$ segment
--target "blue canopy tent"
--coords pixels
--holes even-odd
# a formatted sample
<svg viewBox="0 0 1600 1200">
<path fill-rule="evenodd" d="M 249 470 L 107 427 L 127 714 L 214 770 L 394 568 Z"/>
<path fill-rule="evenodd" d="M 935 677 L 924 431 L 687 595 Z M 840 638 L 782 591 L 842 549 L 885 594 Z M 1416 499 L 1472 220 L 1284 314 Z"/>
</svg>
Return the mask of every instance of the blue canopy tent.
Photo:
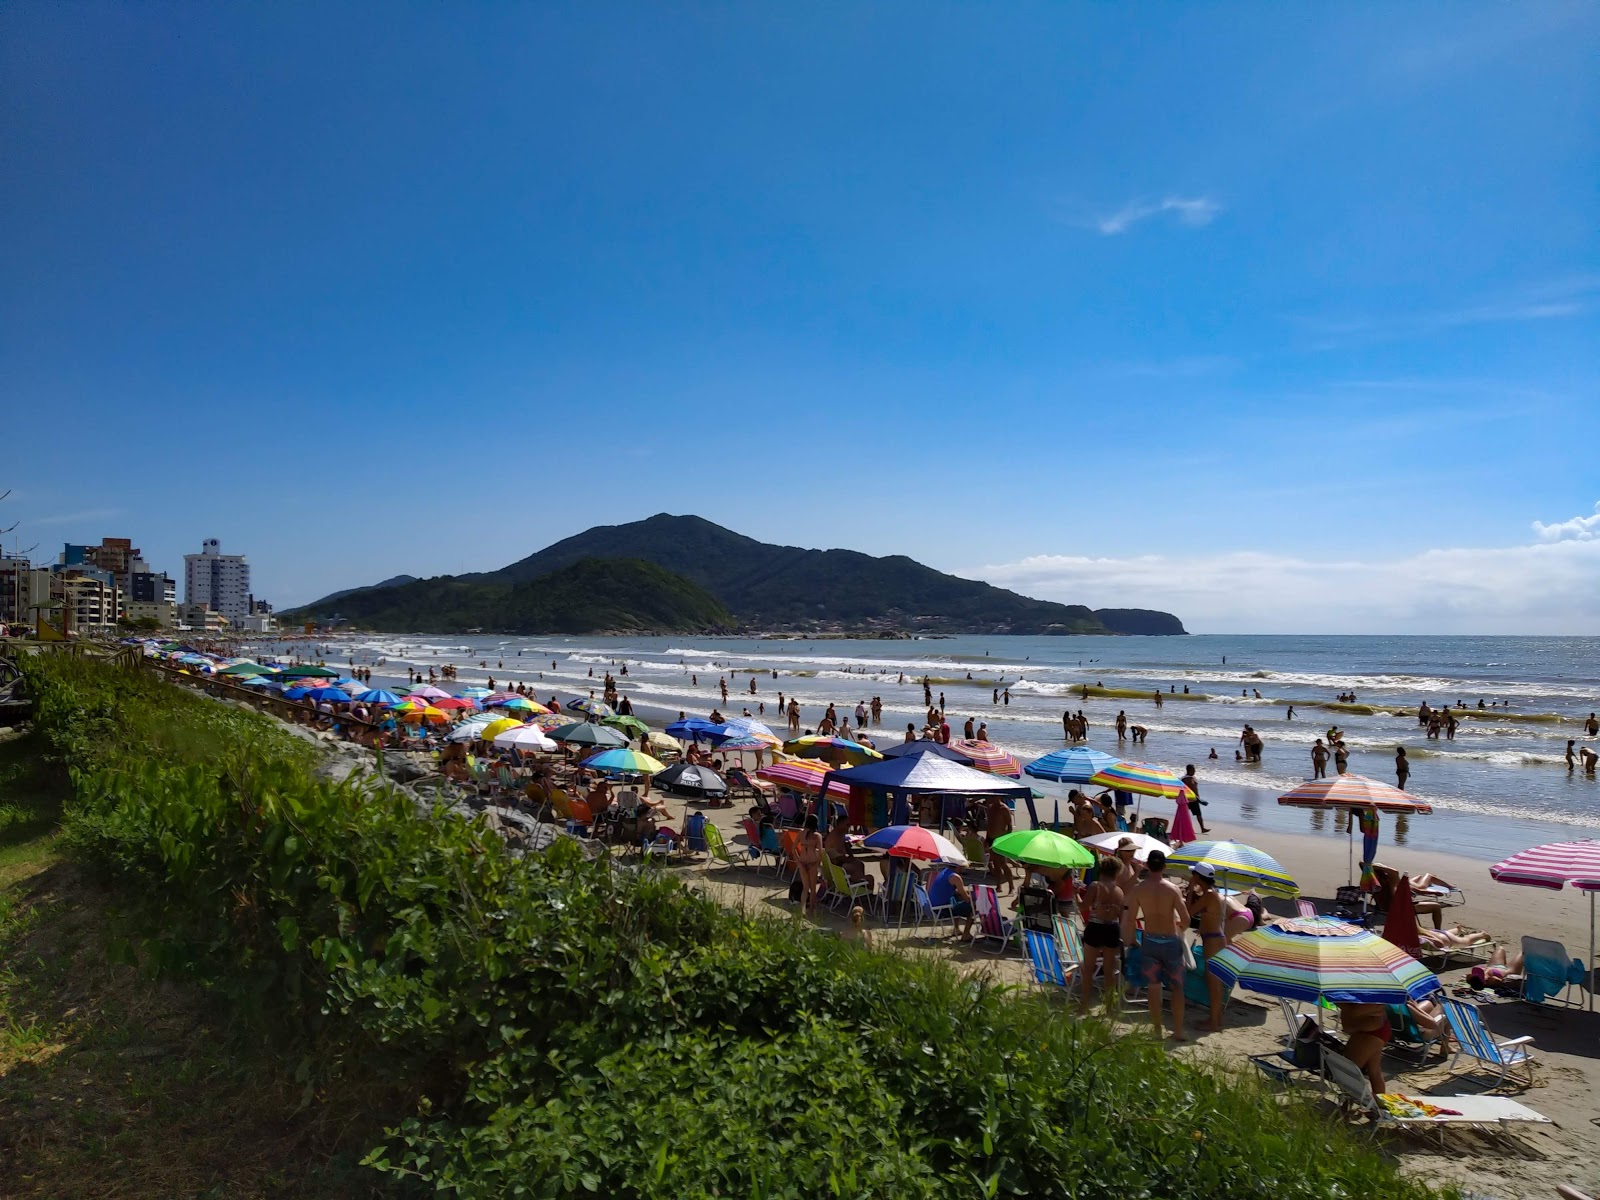
<svg viewBox="0 0 1600 1200">
<path fill-rule="evenodd" d="M 970 757 L 952 749 L 948 746 L 929 739 L 920 739 L 909 742 L 904 742 L 881 751 L 884 757 L 893 758 L 929 754 L 966 766 L 971 766 L 973 761 Z"/>
<path fill-rule="evenodd" d="M 1020 799 L 1026 803 L 1032 828 L 1038 826 L 1032 788 L 1009 778 L 984 773 L 932 753 L 883 758 L 857 767 L 829 770 L 818 790 L 820 795 L 826 796 L 828 786 L 835 782 L 887 793 L 890 804 L 890 825 L 909 824 L 909 797 L 913 795 L 933 795 L 989 798 L 994 795 L 1013 804 Z M 820 804 L 819 821 L 825 830 L 830 805 Z"/>
</svg>

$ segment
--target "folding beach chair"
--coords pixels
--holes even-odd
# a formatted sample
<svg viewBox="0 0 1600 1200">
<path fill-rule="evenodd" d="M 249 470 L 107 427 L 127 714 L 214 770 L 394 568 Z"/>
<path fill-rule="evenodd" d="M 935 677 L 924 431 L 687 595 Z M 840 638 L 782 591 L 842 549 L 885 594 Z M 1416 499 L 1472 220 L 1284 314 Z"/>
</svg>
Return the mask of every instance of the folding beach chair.
<svg viewBox="0 0 1600 1200">
<path fill-rule="evenodd" d="M 1442 1046 L 1447 1038 L 1444 1032 L 1431 1036 L 1423 1033 L 1405 1004 L 1392 1004 L 1387 1006 L 1391 1025 L 1391 1050 L 1405 1050 L 1415 1055 L 1418 1062 L 1426 1061 L 1435 1046 Z"/>
<path fill-rule="evenodd" d="M 960 838 L 960 844 L 968 860 L 972 871 L 988 874 L 988 851 L 983 839 L 977 833 L 967 833 Z"/>
<path fill-rule="evenodd" d="M 1552 1124 L 1550 1119 L 1510 1098 L 1489 1095 L 1409 1096 L 1398 1093 L 1387 1093 L 1385 1098 L 1395 1102 L 1400 1112 L 1394 1111 L 1374 1096 L 1365 1074 L 1345 1056 L 1329 1051 L 1323 1057 L 1326 1078 L 1339 1090 L 1346 1113 L 1359 1113 L 1369 1118 L 1373 1132 L 1382 1127 L 1438 1130 L 1442 1146 L 1446 1128 L 1453 1126 L 1501 1129 L 1507 1124 L 1519 1122 Z M 1443 1111 L 1428 1114 L 1423 1105 Z"/>
<path fill-rule="evenodd" d="M 992 942 L 996 944 L 991 953 L 1004 954 L 1015 941 L 1016 924 L 1001 914 L 997 891 L 992 885 L 978 884 L 971 888 L 974 910 L 978 923 L 972 939 L 973 943 Z"/>
<path fill-rule="evenodd" d="M 780 854 L 778 865 L 779 878 L 798 876 L 800 867 L 798 853 L 802 833 L 798 829 L 790 828 L 779 832 L 777 837 Z"/>
<path fill-rule="evenodd" d="M 911 868 L 903 863 L 892 862 L 888 874 L 888 879 L 881 907 L 881 915 L 885 925 L 889 922 L 891 908 L 900 914 L 900 920 L 903 925 L 904 910 L 911 897 L 911 887 L 913 876 Z"/>
<path fill-rule="evenodd" d="M 779 795 L 775 806 L 778 812 L 781 823 L 787 826 L 799 825 L 799 810 L 794 794 L 786 791 Z"/>
<path fill-rule="evenodd" d="M 1583 1003 L 1576 986 L 1585 981 L 1587 974 L 1582 961 L 1569 955 L 1562 943 L 1553 940 L 1524 936 L 1522 940 L 1523 967 L 1522 998 L 1531 1003 L 1562 1007 L 1578 1007 Z"/>
<path fill-rule="evenodd" d="M 1307 919 L 1313 919 L 1318 917 L 1319 915 L 1315 906 L 1311 901 L 1301 898 L 1296 901 L 1297 914 L 1300 918 Z"/>
<path fill-rule="evenodd" d="M 1054 935 L 1063 964 L 1080 970 L 1084 959 L 1082 932 L 1068 918 L 1060 914 L 1053 914 L 1052 922 Z"/>
<path fill-rule="evenodd" d="M 735 867 L 743 864 L 733 856 L 723 838 L 721 831 L 713 824 L 707 822 L 704 827 L 704 838 L 709 855 L 708 870 L 713 866 Z M 752 850 L 753 857 L 758 851 Z"/>
<path fill-rule="evenodd" d="M 708 840 L 705 831 L 711 827 L 704 813 L 689 813 L 684 822 L 684 839 L 686 852 L 692 854 L 708 853 Z"/>
<path fill-rule="evenodd" d="M 849 907 L 860 901 L 864 903 L 871 900 L 871 884 L 865 879 L 852 883 L 841 866 L 824 853 L 821 863 L 823 877 L 829 888 L 827 899 L 832 907 Z"/>
<path fill-rule="evenodd" d="M 931 921 L 936 934 L 941 921 L 949 921 L 953 927 L 954 917 L 952 904 L 948 903 L 934 906 L 925 887 L 913 879 L 910 884 L 913 904 L 913 924 L 912 931 L 915 936 L 924 921 Z"/>
<path fill-rule="evenodd" d="M 1497 1039 L 1484 1025 L 1477 1007 L 1446 996 L 1442 1001 L 1448 1021 L 1457 1044 L 1457 1052 L 1450 1065 L 1451 1073 L 1455 1073 L 1456 1065 L 1463 1057 L 1492 1069 L 1496 1074 L 1496 1087 L 1508 1082 L 1517 1082 L 1525 1086 L 1532 1086 L 1532 1036 L 1503 1040 Z"/>
<path fill-rule="evenodd" d="M 1059 988 L 1064 990 L 1069 987 L 1069 980 L 1079 969 L 1077 964 L 1068 965 L 1062 962 L 1054 936 L 1025 928 L 1023 932 L 1024 947 L 1029 958 L 1033 983 L 1046 988 Z"/>
</svg>

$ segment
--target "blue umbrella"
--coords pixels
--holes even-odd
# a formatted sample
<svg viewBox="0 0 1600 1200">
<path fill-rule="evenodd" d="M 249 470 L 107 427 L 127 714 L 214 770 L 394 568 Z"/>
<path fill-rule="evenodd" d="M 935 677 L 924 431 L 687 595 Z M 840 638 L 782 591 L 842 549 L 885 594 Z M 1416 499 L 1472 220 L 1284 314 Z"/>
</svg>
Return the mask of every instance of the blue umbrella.
<svg viewBox="0 0 1600 1200">
<path fill-rule="evenodd" d="M 393 692 L 383 689 L 369 689 L 356 695 L 355 699 L 364 703 L 378 705 L 392 705 L 400 703 L 403 698 Z"/>
<path fill-rule="evenodd" d="M 285 699 L 297 700 L 309 695 L 313 689 L 309 687 L 302 686 L 290 688 L 284 692 Z"/>
<path fill-rule="evenodd" d="M 717 739 L 722 738 L 726 732 L 724 726 L 699 718 L 692 717 L 677 721 L 665 727 L 665 731 L 668 735 L 679 739 L 698 740 L 702 738 Z"/>
<path fill-rule="evenodd" d="M 264 688 L 281 689 L 281 685 L 266 677 L 256 676 L 241 680 L 238 685 L 243 687 Z"/>
<path fill-rule="evenodd" d="M 1033 777 L 1059 782 L 1085 783 L 1102 770 L 1120 761 L 1117 757 L 1086 747 L 1079 746 L 1053 752 L 1026 764 L 1023 769 L 1026 774 Z"/>
<path fill-rule="evenodd" d="M 308 690 L 307 694 L 316 702 L 348 703 L 351 701 L 351 696 L 342 689 L 331 687 L 320 687 Z"/>
</svg>

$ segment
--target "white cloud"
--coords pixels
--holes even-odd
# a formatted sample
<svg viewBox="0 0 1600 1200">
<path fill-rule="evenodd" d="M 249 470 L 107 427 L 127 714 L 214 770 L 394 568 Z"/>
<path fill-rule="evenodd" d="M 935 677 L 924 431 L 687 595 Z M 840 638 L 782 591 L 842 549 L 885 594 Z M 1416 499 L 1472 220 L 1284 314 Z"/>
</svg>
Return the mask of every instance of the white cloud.
<svg viewBox="0 0 1600 1200">
<path fill-rule="evenodd" d="M 1533 522 L 1533 528 L 1537 536 L 1544 542 L 1571 540 L 1588 541 L 1600 538 L 1600 502 L 1597 502 L 1595 514 L 1588 516 L 1578 516 L 1562 522 L 1550 524 L 1537 521 Z"/>
<path fill-rule="evenodd" d="M 1594 293 L 1600 289 L 1600 276 L 1573 276 L 1524 287 L 1512 295 L 1484 302 L 1446 309 L 1339 318 L 1309 317 L 1291 318 L 1308 332 L 1320 338 L 1315 348 L 1330 349 L 1361 343 L 1423 337 L 1474 326 L 1561 320 L 1584 316 L 1592 310 Z"/>
<path fill-rule="evenodd" d="M 1099 557 L 1043 555 L 960 573 L 1042 598 L 1101 607 L 1149 607 L 1175 612 L 1193 632 L 1228 632 L 1600 634 L 1600 503 L 1595 515 L 1549 525 L 1534 523 L 1540 541 L 1523 546 L 1433 549 L 1400 558 L 1339 560 L 1250 552 L 1186 556 Z"/>
<path fill-rule="evenodd" d="M 1110 236 L 1123 233 L 1136 224 L 1151 217 L 1168 213 L 1174 214 L 1183 225 L 1199 227 L 1209 224 L 1223 209 L 1219 202 L 1207 197 L 1190 197 L 1170 196 L 1159 201 L 1132 201 L 1112 214 L 1095 219 L 1094 226 L 1102 235 Z"/>
<path fill-rule="evenodd" d="M 78 524 L 114 517 L 121 514 L 122 508 L 100 508 L 25 519 L 24 525 L 45 525 Z"/>
</svg>

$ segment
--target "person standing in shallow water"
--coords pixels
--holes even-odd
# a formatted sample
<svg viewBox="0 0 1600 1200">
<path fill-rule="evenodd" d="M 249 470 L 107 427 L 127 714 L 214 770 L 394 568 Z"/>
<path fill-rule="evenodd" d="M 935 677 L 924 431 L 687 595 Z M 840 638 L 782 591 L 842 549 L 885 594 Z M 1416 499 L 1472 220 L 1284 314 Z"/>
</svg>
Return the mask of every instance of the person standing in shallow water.
<svg viewBox="0 0 1600 1200">
<path fill-rule="evenodd" d="M 1405 748 L 1399 745 L 1396 750 L 1396 765 L 1397 785 L 1400 790 L 1405 790 L 1410 770 Z"/>
<path fill-rule="evenodd" d="M 1325 778 L 1326 768 L 1329 754 L 1321 738 L 1317 738 L 1311 750 L 1311 756 L 1313 764 L 1313 779 Z"/>
</svg>

